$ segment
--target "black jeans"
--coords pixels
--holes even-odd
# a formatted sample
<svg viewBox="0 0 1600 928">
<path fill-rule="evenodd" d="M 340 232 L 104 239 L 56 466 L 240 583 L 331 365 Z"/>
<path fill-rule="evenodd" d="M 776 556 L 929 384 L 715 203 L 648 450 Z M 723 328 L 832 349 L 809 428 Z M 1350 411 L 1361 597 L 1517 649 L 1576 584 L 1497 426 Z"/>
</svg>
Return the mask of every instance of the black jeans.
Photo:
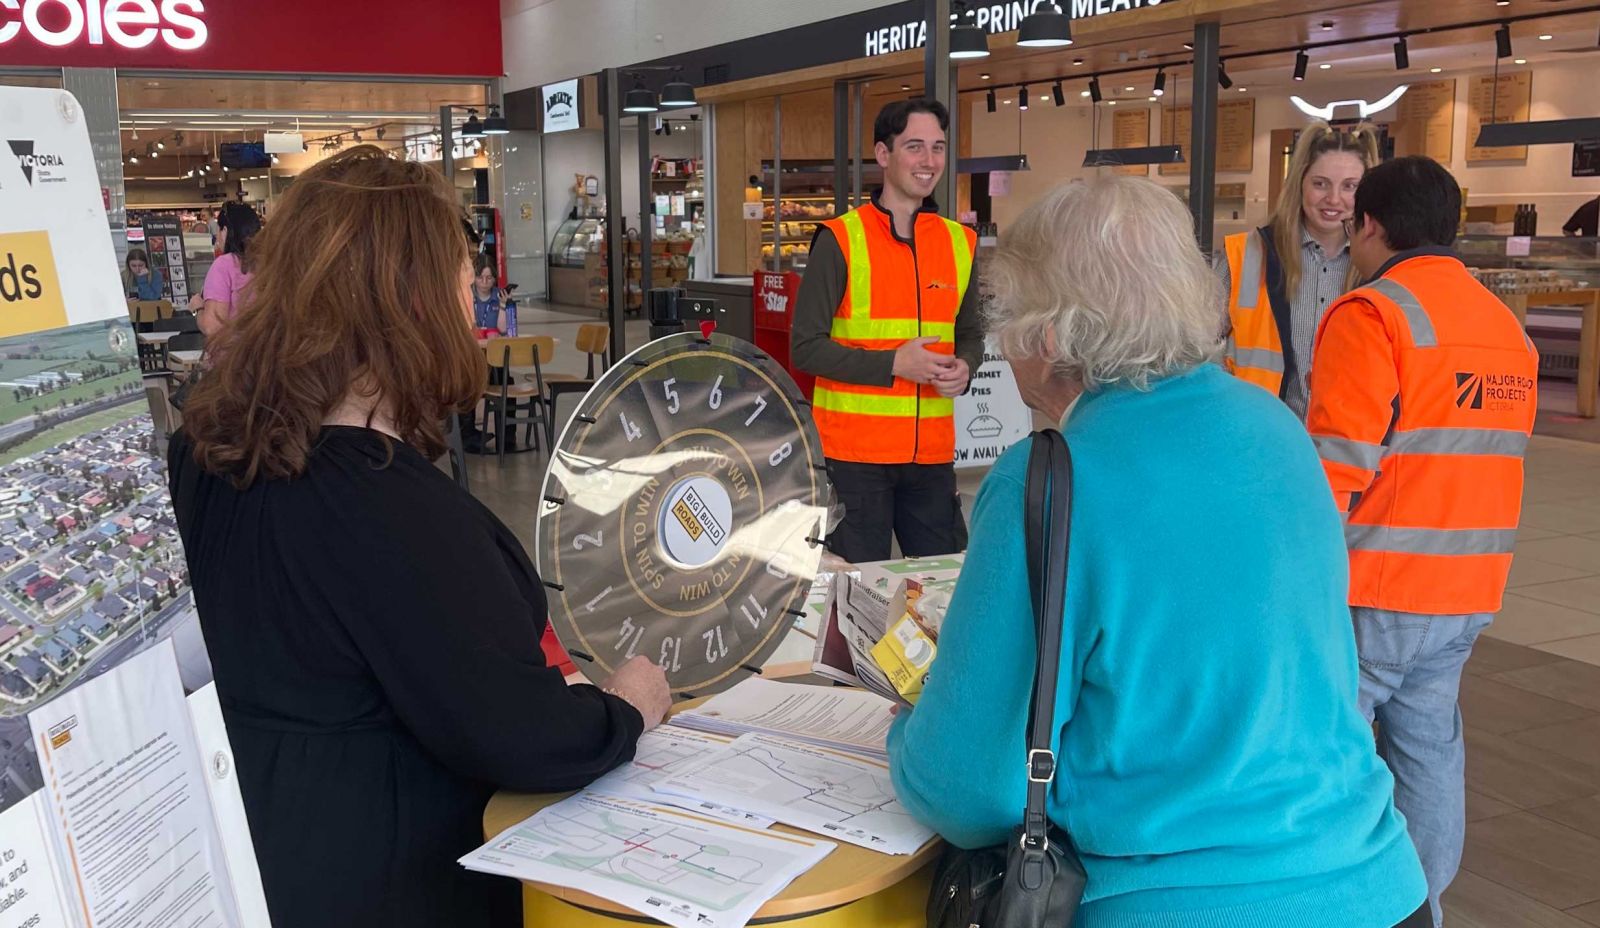
<svg viewBox="0 0 1600 928">
<path fill-rule="evenodd" d="M 845 507 L 843 522 L 828 536 L 827 545 L 833 553 L 852 563 L 888 560 L 891 556 L 891 533 L 898 539 L 903 556 L 927 557 L 960 552 L 965 529 L 958 505 L 955 475 L 952 465 L 868 464 L 828 459 L 827 464 L 838 502 Z"/>
<path fill-rule="evenodd" d="M 1419 909 L 1393 928 L 1433 928 L 1432 914 L 1429 904 L 1425 901 Z"/>
</svg>

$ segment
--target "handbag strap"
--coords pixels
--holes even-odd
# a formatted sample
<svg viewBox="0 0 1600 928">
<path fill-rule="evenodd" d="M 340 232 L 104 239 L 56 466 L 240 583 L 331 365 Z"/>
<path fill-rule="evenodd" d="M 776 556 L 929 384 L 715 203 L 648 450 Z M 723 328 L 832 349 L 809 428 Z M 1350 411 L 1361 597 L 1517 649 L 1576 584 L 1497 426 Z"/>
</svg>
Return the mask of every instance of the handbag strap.
<svg viewBox="0 0 1600 928">
<path fill-rule="evenodd" d="M 1070 451 L 1063 436 L 1054 429 L 1034 432 L 1026 481 L 1026 538 L 1030 588 L 1038 652 L 1029 716 L 1027 773 L 1028 780 L 1022 842 L 1026 850 L 1048 849 L 1047 797 L 1057 766 L 1054 750 L 1054 711 L 1063 629 L 1070 530 L 1072 465 Z"/>
</svg>

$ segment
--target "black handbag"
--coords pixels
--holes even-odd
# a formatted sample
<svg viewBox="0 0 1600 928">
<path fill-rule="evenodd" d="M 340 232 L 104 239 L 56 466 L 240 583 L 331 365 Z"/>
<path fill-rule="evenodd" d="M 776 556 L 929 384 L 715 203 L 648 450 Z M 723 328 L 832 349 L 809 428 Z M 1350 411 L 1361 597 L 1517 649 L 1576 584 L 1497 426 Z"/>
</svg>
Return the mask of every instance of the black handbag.
<svg viewBox="0 0 1600 928">
<path fill-rule="evenodd" d="M 1086 884 L 1086 875 L 1068 834 L 1048 820 L 1046 803 L 1057 765 L 1053 748 L 1055 699 L 1064 616 L 1071 508 L 1071 456 L 1064 438 L 1055 429 L 1033 433 L 1026 485 L 1026 537 L 1038 656 L 1029 718 L 1026 805 L 1022 821 L 1006 844 L 975 850 L 947 847 L 937 864 L 926 914 L 928 928 L 1071 928 Z"/>
</svg>

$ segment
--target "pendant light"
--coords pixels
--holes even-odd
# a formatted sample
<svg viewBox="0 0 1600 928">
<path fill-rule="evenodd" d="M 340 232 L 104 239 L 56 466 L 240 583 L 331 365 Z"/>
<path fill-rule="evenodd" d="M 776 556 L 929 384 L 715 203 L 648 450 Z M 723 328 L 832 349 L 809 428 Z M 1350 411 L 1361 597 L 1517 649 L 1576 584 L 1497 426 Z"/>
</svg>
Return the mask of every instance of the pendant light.
<svg viewBox="0 0 1600 928">
<path fill-rule="evenodd" d="M 1296 53 L 1293 77 L 1294 81 L 1304 81 L 1309 61 L 1309 55 L 1303 48 Z"/>
<path fill-rule="evenodd" d="M 483 137 L 485 133 L 483 124 L 479 117 L 476 109 L 468 108 L 468 118 L 461 128 L 459 137 L 463 139 L 478 139 Z"/>
<path fill-rule="evenodd" d="M 1166 75 L 1164 68 L 1159 68 L 1155 77 L 1152 92 L 1153 96 L 1159 97 L 1165 95 Z"/>
<path fill-rule="evenodd" d="M 1393 47 L 1394 59 L 1396 70 L 1403 71 L 1409 69 L 1409 55 L 1408 44 L 1406 36 L 1402 35 Z"/>
<path fill-rule="evenodd" d="M 1029 93 L 1027 85 L 1023 85 L 1020 89 L 1018 101 L 1019 110 L 1024 111 L 1029 110 Z"/>
<path fill-rule="evenodd" d="M 950 58 L 954 60 L 964 60 L 989 57 L 988 35 L 971 20 L 972 15 L 963 4 L 958 3 L 953 17 L 955 21 L 950 30 Z"/>
<path fill-rule="evenodd" d="M 659 105 L 655 93 L 644 87 L 642 81 L 636 77 L 634 87 L 627 92 L 624 102 L 623 113 L 653 113 L 659 111 Z"/>
<path fill-rule="evenodd" d="M 1025 47 L 1061 47 L 1073 44 L 1070 28 L 1070 19 L 1056 3 L 1046 3 L 1042 9 L 1037 9 L 1022 20 L 1017 45 Z"/>
<path fill-rule="evenodd" d="M 698 105 L 694 87 L 690 84 L 680 79 L 675 79 L 664 86 L 660 100 L 660 105 L 666 107 L 690 107 Z"/>
<path fill-rule="evenodd" d="M 507 120 L 501 113 L 498 104 L 490 103 L 489 108 L 489 114 L 483 124 L 483 134 L 488 135 L 504 135 L 510 132 Z"/>
</svg>

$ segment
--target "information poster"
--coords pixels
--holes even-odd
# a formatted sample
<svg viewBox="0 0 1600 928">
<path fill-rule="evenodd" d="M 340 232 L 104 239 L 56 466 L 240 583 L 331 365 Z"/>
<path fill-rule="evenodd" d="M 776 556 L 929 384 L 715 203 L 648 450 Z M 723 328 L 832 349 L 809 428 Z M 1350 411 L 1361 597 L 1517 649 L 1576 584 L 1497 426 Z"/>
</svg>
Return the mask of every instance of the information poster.
<svg viewBox="0 0 1600 928">
<path fill-rule="evenodd" d="M 1217 173 L 1250 173 L 1253 168 L 1255 99 L 1225 100 L 1218 103 Z M 1163 108 L 1161 144 L 1177 144 L 1183 152 L 1184 163 L 1161 164 L 1158 171 L 1165 176 L 1180 176 L 1189 174 L 1188 162 L 1192 127 L 1192 107 L 1185 104 Z"/>
<path fill-rule="evenodd" d="M 141 928 L 255 928 L 269 923 L 166 482 L 86 127 L 76 99 L 61 90 L 0 87 L 0 124 L 6 125 L 8 146 L 0 156 L 0 503 L 0 928 L 123 925 Z"/>
<path fill-rule="evenodd" d="M 983 363 L 971 376 L 971 384 L 968 392 L 955 398 L 955 421 L 956 441 L 953 464 L 958 468 L 990 466 L 1007 448 L 1031 434 L 1033 426 L 1032 412 L 1023 402 L 1017 387 L 1013 370 L 991 341 L 986 343 Z"/>
<path fill-rule="evenodd" d="M 1396 156 L 1426 155 L 1448 168 L 1452 161 L 1455 106 L 1457 84 L 1453 78 L 1412 84 L 1396 105 L 1396 118 L 1389 128 L 1390 134 L 1394 139 Z"/>
<path fill-rule="evenodd" d="M 1468 101 L 1467 147 L 1466 159 L 1468 163 L 1521 160 L 1527 159 L 1527 146 L 1479 147 L 1474 144 L 1483 125 L 1528 121 L 1530 117 L 1532 71 L 1520 71 L 1496 76 L 1490 75 L 1476 76 L 1470 79 Z"/>
<path fill-rule="evenodd" d="M 177 307 L 187 304 L 190 295 L 188 279 L 186 253 L 183 243 L 182 226 L 176 214 L 150 214 L 141 223 L 145 233 L 145 248 L 148 254 L 150 267 L 162 275 L 164 282 L 164 293 Z"/>
<path fill-rule="evenodd" d="M 1134 109 L 1119 109 L 1114 115 L 1112 128 L 1113 142 L 1112 147 L 1118 149 L 1147 147 L 1150 143 L 1150 109 L 1141 107 Z M 1132 176 L 1148 176 L 1148 165 L 1126 165 L 1114 168 L 1116 174 Z"/>
</svg>

